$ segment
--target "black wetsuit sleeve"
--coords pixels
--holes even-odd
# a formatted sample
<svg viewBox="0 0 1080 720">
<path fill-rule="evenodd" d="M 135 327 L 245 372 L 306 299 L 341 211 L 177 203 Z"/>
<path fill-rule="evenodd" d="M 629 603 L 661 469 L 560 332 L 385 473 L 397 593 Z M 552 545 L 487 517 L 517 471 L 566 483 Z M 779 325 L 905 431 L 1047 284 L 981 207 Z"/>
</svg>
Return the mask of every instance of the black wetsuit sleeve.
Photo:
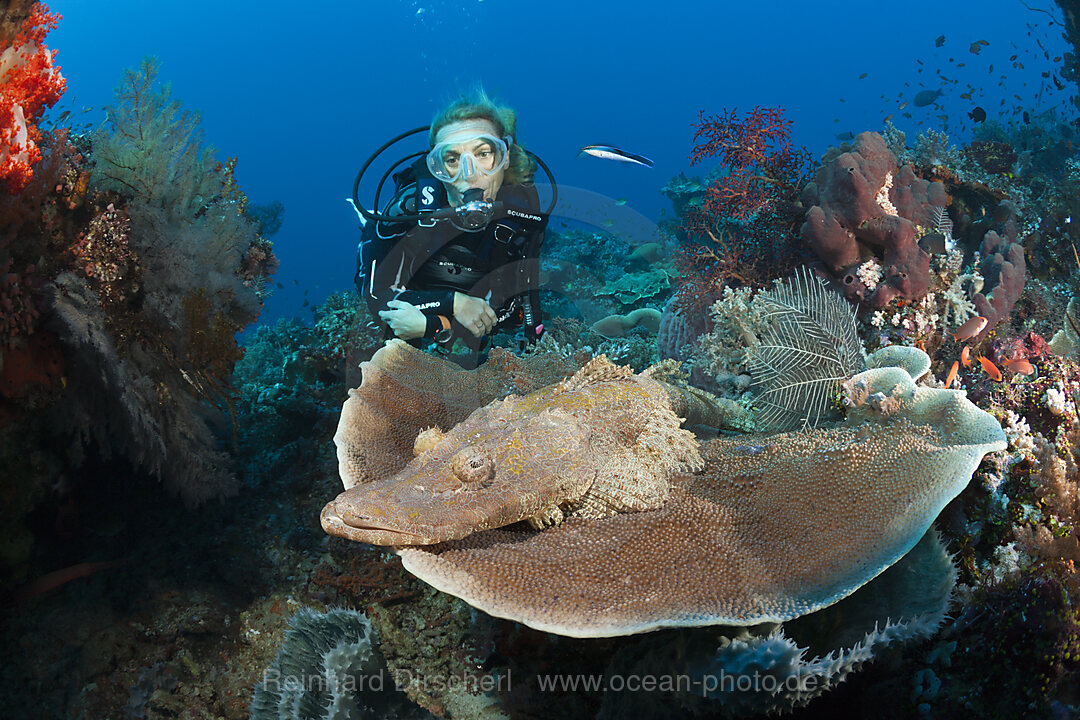
<svg viewBox="0 0 1080 720">
<path fill-rule="evenodd" d="M 375 237 L 362 242 L 358 255 L 356 284 L 373 315 L 388 308 L 387 303 L 395 299 L 404 301 L 414 305 L 426 315 L 444 315 L 449 316 L 453 314 L 453 292 L 445 290 L 422 291 L 409 289 L 403 286 L 412 276 L 416 269 L 416 258 L 410 247 L 408 234 L 391 240 Z"/>
<path fill-rule="evenodd" d="M 387 309 L 390 300 L 398 299 L 414 305 L 431 319 L 438 315 L 453 316 L 453 291 L 419 291 L 406 288 L 417 268 L 417 240 L 414 235 L 417 231 L 416 225 L 383 221 L 369 221 L 363 231 L 358 252 L 355 282 L 373 317 L 378 321 L 378 312 Z M 415 185 L 403 189 L 391 202 L 383 214 L 411 214 L 415 205 Z M 437 331 L 442 325 L 436 321 L 434 327 Z M 429 322 L 429 330 L 434 326 Z"/>
</svg>

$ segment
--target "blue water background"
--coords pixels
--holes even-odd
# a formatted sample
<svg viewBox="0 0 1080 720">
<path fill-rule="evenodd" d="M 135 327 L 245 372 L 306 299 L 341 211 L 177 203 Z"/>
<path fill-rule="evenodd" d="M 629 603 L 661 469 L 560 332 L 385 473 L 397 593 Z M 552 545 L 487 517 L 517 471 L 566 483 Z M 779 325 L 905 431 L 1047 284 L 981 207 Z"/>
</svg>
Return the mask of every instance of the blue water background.
<svg viewBox="0 0 1080 720">
<path fill-rule="evenodd" d="M 548 161 L 565 193 L 561 213 L 604 229 L 623 229 L 645 243 L 651 225 L 672 207 L 659 190 L 675 173 L 692 171 L 687 160 L 697 113 L 780 105 L 793 122 L 793 139 L 818 157 L 846 131 L 881 130 L 886 116 L 908 134 L 909 145 L 922 128 L 947 129 L 955 143 L 970 140 L 972 124 L 966 114 L 977 105 L 1004 121 L 1054 108 L 1075 118 L 1067 100 L 1077 88 L 1058 91 L 1040 72 L 1061 67 L 1052 60 L 1066 52 L 1056 5 L 1033 11 L 1015 0 L 910 6 L 861 2 L 570 2 L 524 3 L 511 0 L 416 0 L 313 4 L 274 2 L 185 2 L 54 0 L 49 7 L 64 17 L 49 39 L 70 86 L 54 115 L 68 108 L 76 125 L 100 123 L 122 72 L 150 54 L 160 58 L 160 76 L 186 108 L 200 111 L 206 139 L 222 157 L 238 156 L 237 178 L 254 204 L 280 200 L 286 205 L 285 226 L 272 238 L 282 266 L 276 278 L 283 286 L 268 299 L 260 323 L 292 315 L 310 317 L 302 301 L 317 304 L 331 292 L 350 289 L 358 237 L 356 216 L 345 201 L 360 163 L 383 141 L 403 130 L 428 123 L 436 110 L 460 92 L 478 85 L 519 112 L 519 141 Z M 608 143 L 656 160 L 651 169 L 577 156 L 581 145 Z M 923 89 L 945 88 L 939 106 L 897 108 Z M 971 52 L 972 42 L 987 40 L 979 55 Z M 368 199 L 375 184 L 366 182 L 361 198 Z M 972 101 L 959 97 L 974 86 Z M 1015 53 L 1024 70 L 1008 61 Z"/>
</svg>

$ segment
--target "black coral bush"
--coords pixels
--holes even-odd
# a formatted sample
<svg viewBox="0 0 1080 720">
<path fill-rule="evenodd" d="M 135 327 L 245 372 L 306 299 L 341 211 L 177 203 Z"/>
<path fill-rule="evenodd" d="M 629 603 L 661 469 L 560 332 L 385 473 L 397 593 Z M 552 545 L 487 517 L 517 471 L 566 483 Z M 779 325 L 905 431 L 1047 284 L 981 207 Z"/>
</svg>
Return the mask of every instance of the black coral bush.
<svg viewBox="0 0 1080 720">
<path fill-rule="evenodd" d="M 233 178 L 234 160 L 221 164 L 204 144 L 198 114 L 184 109 L 157 80 L 157 63 L 147 59 L 138 70 L 125 71 L 104 124 L 90 137 L 90 191 L 98 204 L 122 210 L 129 222 L 125 225 L 125 291 L 104 304 L 94 285 L 76 271 L 58 275 L 48 289 L 52 328 L 73 351 L 71 373 L 81 381 L 56 415 L 54 427 L 66 427 L 74 441 L 73 458 L 82 446 L 92 446 L 102 456 L 121 455 L 163 483 L 190 504 L 233 493 L 237 486 L 227 450 L 234 434 L 232 370 L 242 353 L 234 336 L 258 316 L 266 277 L 262 270 L 253 276 L 252 268 L 272 269 L 277 264 L 255 224 L 245 213 L 247 201 Z M 252 263 L 249 256 L 257 249 L 263 262 Z"/>
</svg>

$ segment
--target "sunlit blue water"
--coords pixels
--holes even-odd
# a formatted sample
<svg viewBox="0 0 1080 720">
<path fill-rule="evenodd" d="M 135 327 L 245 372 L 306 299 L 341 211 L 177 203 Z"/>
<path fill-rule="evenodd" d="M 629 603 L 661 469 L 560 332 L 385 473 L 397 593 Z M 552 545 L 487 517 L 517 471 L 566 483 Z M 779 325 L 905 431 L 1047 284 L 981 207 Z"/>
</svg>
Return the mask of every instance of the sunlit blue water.
<svg viewBox="0 0 1080 720">
<path fill-rule="evenodd" d="M 617 222 L 646 228 L 671 204 L 658 190 L 677 172 L 690 170 L 687 159 L 697 113 L 780 105 L 794 122 L 793 139 L 818 157 L 842 133 L 881 129 L 886 116 L 912 137 L 923 128 L 947 129 L 956 141 L 970 138 L 969 112 L 977 105 L 1006 121 L 1052 109 L 1075 115 L 1064 103 L 1075 87 L 1058 92 L 1043 71 L 1055 72 L 1066 49 L 1054 4 L 1047 12 L 1028 9 L 1016 0 L 928 5 L 920 9 L 883 3 L 584 2 L 523 3 L 510 0 L 422 0 L 305 4 L 278 2 L 186 2 L 55 0 L 48 5 L 64 18 L 49 38 L 70 88 L 53 114 L 71 109 L 76 122 L 100 122 L 122 71 L 149 54 L 160 58 L 160 75 L 186 107 L 201 111 L 207 140 L 224 156 L 237 156 L 240 184 L 254 203 L 285 202 L 285 225 L 274 238 L 283 287 L 269 299 L 261 321 L 300 314 L 305 295 L 315 305 L 331 292 L 350 288 L 357 235 L 355 213 L 344 203 L 359 165 L 385 138 L 427 122 L 443 103 L 477 84 L 519 112 L 519 140 L 550 163 L 570 203 L 562 212 L 602 224 L 610 207 Z M 577 157 L 581 145 L 607 143 L 653 158 L 653 169 Z M 899 108 L 921 89 L 945 89 L 937 105 Z M 604 201 L 626 199 L 625 207 Z"/>
</svg>

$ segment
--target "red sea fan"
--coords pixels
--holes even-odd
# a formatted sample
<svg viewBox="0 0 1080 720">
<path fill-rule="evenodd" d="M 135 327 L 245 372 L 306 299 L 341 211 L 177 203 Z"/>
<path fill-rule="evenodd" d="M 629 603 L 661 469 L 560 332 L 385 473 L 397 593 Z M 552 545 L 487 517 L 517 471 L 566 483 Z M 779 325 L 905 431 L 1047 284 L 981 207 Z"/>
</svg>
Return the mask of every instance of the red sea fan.
<svg viewBox="0 0 1080 720">
<path fill-rule="evenodd" d="M 16 194 L 26 187 L 33 175 L 32 166 L 40 160 L 40 132 L 36 124 L 45 109 L 56 103 L 66 88 L 66 82 L 54 62 L 56 51 L 49 51 L 44 44 L 45 35 L 56 26 L 59 16 L 49 14 L 45 5 L 38 3 L 33 6 L 28 18 L 10 46 L 0 53 L 0 182 L 6 183 L 10 193 Z"/>
<path fill-rule="evenodd" d="M 689 159 L 693 165 L 713 156 L 729 168 L 729 174 L 716 180 L 708 189 L 700 218 L 695 218 L 702 227 L 713 226 L 723 217 L 746 221 L 762 211 L 773 209 L 782 198 L 796 194 L 808 174 L 809 156 L 806 150 L 793 148 L 790 141 L 790 121 L 783 118 L 783 109 L 757 107 L 740 121 L 735 109 L 712 117 L 700 114 L 694 139 L 695 144 Z"/>
</svg>

